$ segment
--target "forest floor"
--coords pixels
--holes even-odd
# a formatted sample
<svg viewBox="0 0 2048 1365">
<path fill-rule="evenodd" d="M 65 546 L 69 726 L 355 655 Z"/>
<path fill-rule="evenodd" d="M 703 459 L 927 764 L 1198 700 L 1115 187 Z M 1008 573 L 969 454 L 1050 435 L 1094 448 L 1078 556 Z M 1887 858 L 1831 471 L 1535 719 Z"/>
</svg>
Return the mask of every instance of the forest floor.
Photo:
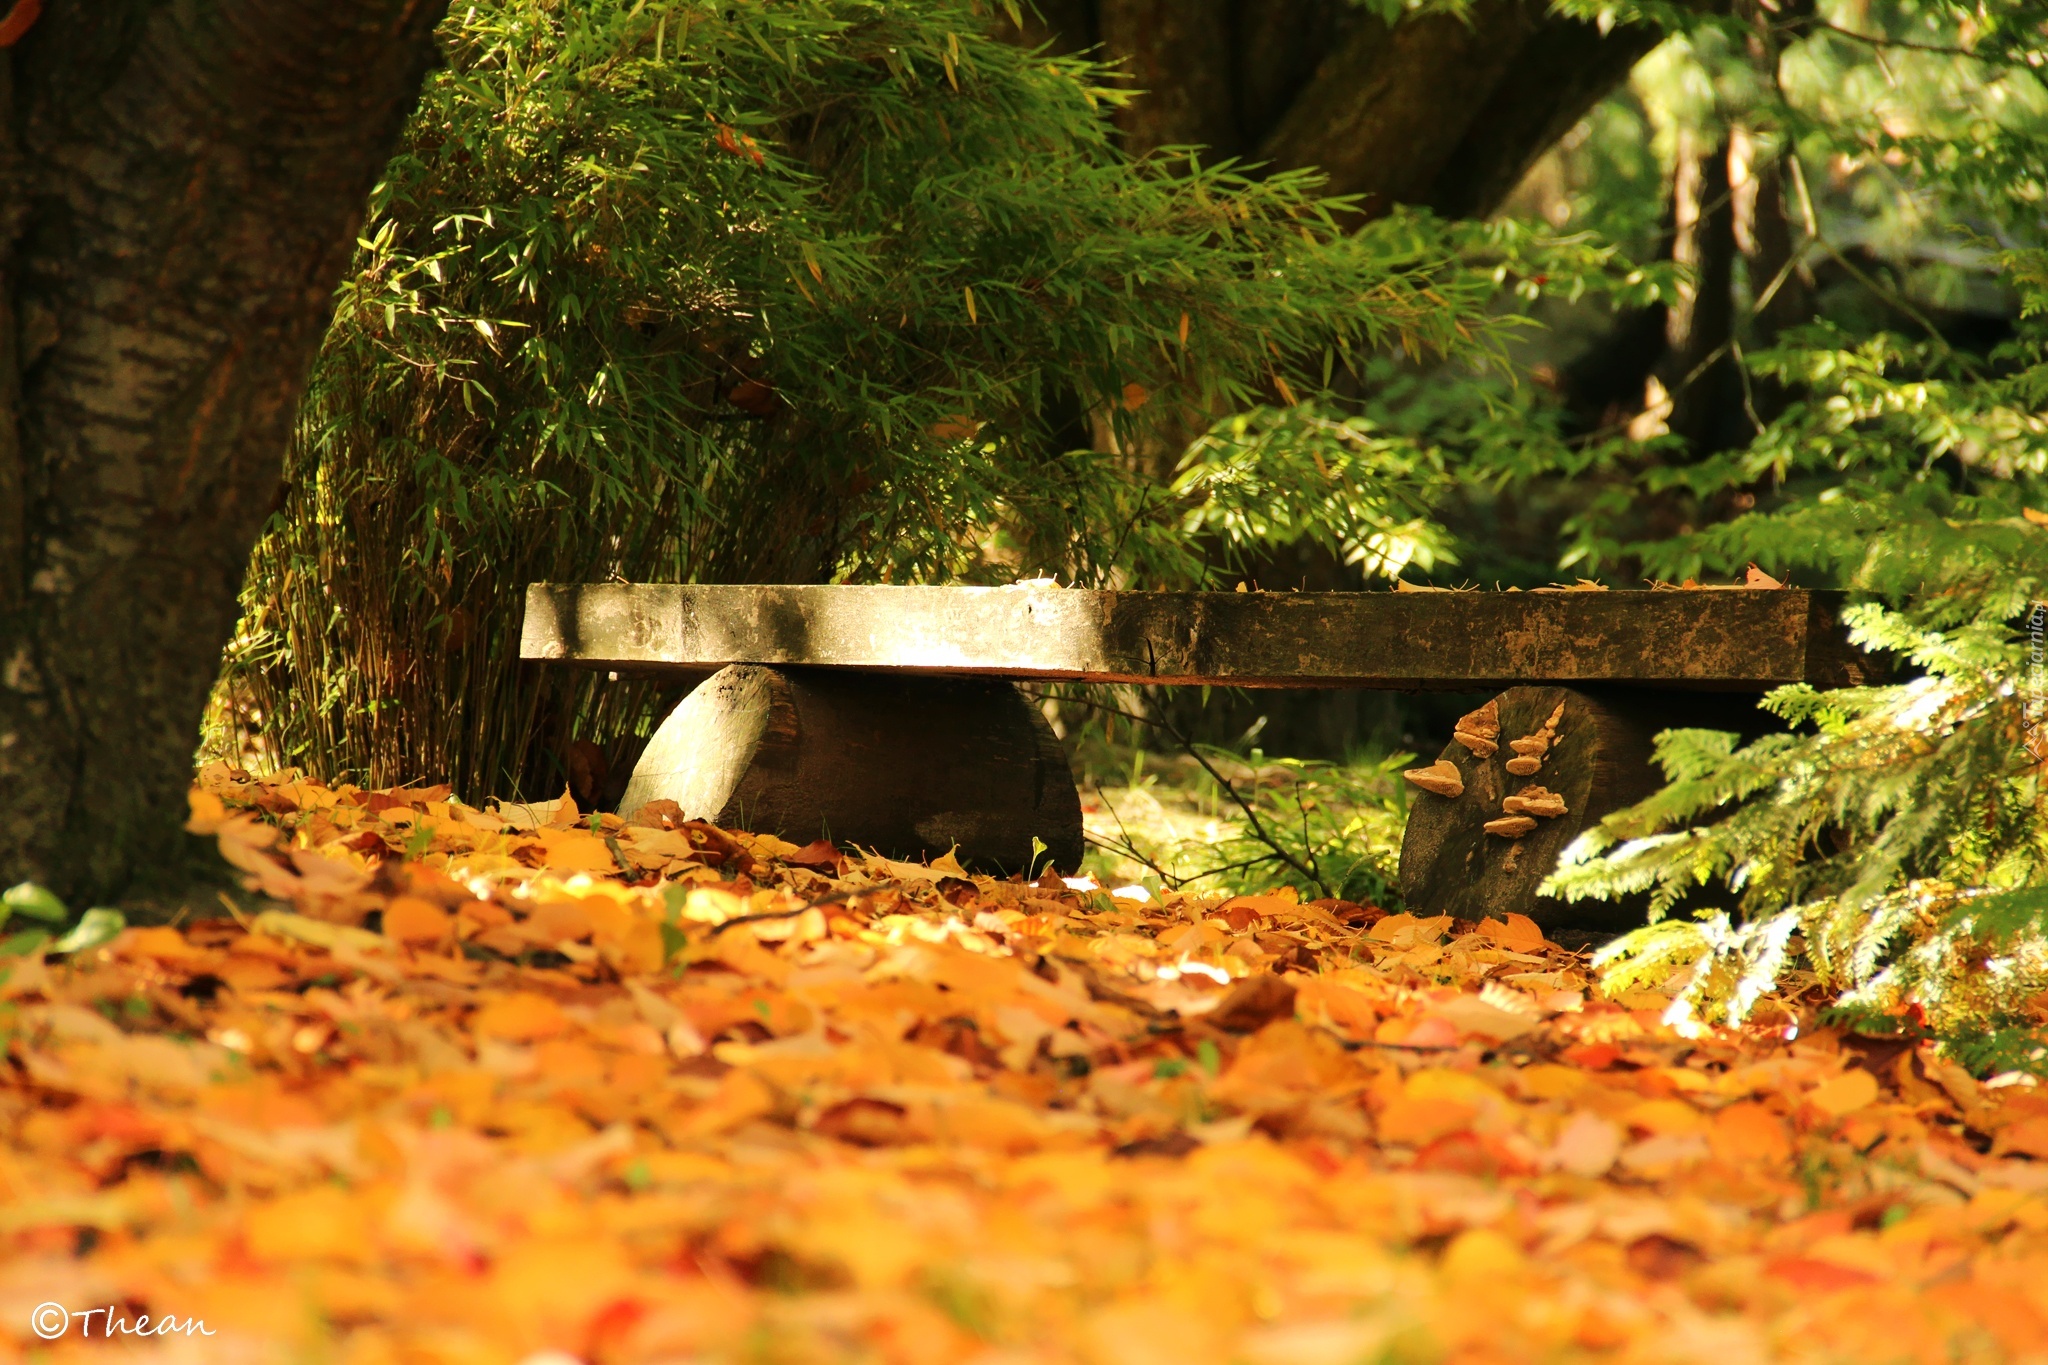
<svg viewBox="0 0 2048 1365">
<path fill-rule="evenodd" d="M 10 1069 L 0 1100 L 0 1359 L 242 1362 L 901 1362 L 905 1365 L 1405 1365 L 1530 1361 L 1994 1362 L 2048 1359 L 2048 1097 L 2013 1076 L 1981 1082 L 1908 1041 L 1838 1035 L 1799 1002 L 1773 1002 L 1743 1031 L 1673 1029 L 1658 994 L 1600 998 L 1584 966 L 1525 920 L 1457 924 L 1291 895 L 1116 897 L 1085 878 L 999 881 L 660 819 L 629 825 L 557 804 L 476 811 L 433 789 L 370 793 L 213 769 L 193 795 L 193 822 L 249 880 L 252 898 L 57 958 L 17 947 L 0 988 Z"/>
</svg>

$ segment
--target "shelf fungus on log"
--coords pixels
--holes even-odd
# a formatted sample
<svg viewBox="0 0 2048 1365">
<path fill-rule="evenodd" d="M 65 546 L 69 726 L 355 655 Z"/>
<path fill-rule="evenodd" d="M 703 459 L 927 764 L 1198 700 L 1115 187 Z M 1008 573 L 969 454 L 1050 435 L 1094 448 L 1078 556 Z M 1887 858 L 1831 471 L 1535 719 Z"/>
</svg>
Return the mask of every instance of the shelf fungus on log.
<svg viewBox="0 0 2048 1365">
<path fill-rule="evenodd" d="M 1491 756 L 1497 749 L 1500 730 L 1498 700 L 1490 700 L 1483 706 L 1463 716 L 1455 723 L 1453 739 L 1481 759 Z"/>
<path fill-rule="evenodd" d="M 1540 895 L 1538 888 L 1556 868 L 1562 850 L 1604 816 L 1651 794 L 1664 784 L 1653 757 L 1655 735 L 1674 726 L 1725 729 L 1755 737 L 1779 723 L 1757 709 L 1754 695 L 1711 692 L 1685 693 L 1627 687 L 1572 688 L 1528 685 L 1507 689 L 1495 698 L 1501 736 L 1530 736 L 1553 729 L 1538 778 L 1510 775 L 1496 760 L 1475 761 L 1462 744 L 1445 735 L 1442 749 L 1417 760 L 1450 759 L 1460 767 L 1466 789 L 1461 800 L 1413 800 L 1402 844 L 1399 876 L 1402 901 L 1417 913 L 1475 920 L 1521 912 L 1546 927 L 1616 930 L 1642 923 L 1648 900 L 1567 902 Z M 1533 825 L 1517 838 L 1487 828 L 1503 818 Z M 1519 758 L 1503 744 L 1498 758 Z M 1537 805 L 1515 810 L 1514 798 Z"/>
<path fill-rule="evenodd" d="M 1548 818 L 1555 818 L 1566 814 L 1568 809 L 1563 797 L 1539 785 L 1531 785 L 1503 799 L 1502 810 L 1506 815 L 1527 815 Z"/>
<path fill-rule="evenodd" d="M 1557 738 L 1557 727 L 1563 715 L 1566 704 L 1559 702 L 1541 727 L 1527 735 L 1509 742 L 1517 757 L 1506 762 L 1506 770 L 1513 775 L 1523 777 L 1532 776 L 1539 771 L 1546 756 Z"/>
<path fill-rule="evenodd" d="M 1465 788 L 1463 778 L 1456 764 L 1447 759 L 1440 759 L 1429 767 L 1406 770 L 1403 775 L 1410 783 L 1431 793 L 1450 798 L 1461 796 Z"/>
<path fill-rule="evenodd" d="M 1505 816 L 1486 822 L 1483 827 L 1484 831 L 1489 834 L 1510 839 L 1519 839 L 1537 828 L 1537 821 L 1530 816 L 1517 814 Z"/>
</svg>

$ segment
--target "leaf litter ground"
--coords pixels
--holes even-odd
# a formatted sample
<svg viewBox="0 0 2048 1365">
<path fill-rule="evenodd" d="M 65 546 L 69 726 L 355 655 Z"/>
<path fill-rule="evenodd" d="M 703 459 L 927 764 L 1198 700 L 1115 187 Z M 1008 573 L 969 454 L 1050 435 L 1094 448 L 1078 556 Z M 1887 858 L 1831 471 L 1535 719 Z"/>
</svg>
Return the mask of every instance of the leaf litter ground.
<svg viewBox="0 0 2048 1365">
<path fill-rule="evenodd" d="M 1662 1023 L 1663 996 L 1598 997 L 1582 963 L 1521 917 L 1478 925 L 1274 896 L 1123 898 L 1083 880 L 1002 881 L 721 830 L 652 808 L 630 823 L 557 804 L 473 810 L 432 789 L 367 792 L 212 768 L 193 792 L 193 820 L 271 908 L 139 929 L 65 959 L 38 952 L 11 959 L 0 995 L 10 1071 L 0 1102 L 0 1352 L 21 1359 L 381 1362 L 902 1362 L 906 1365 L 1362 1365 L 1366 1362 L 2048 1361 L 2048 1099 L 2025 1081 L 1982 1083 L 1907 1041 L 1839 1036 L 1786 1006 L 1756 1027 L 1685 1037 Z M 133 1336 L 144 1314 L 213 1333 Z M 61 1337 L 33 1331 L 39 1304 L 71 1314 Z"/>
</svg>

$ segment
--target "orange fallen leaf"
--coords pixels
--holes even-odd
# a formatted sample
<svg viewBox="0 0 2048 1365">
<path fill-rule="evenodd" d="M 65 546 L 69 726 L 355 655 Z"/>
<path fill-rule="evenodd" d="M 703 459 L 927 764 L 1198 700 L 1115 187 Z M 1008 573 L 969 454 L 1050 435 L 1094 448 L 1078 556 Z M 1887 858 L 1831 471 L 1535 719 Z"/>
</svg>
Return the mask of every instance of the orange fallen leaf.
<svg viewBox="0 0 2048 1365">
<path fill-rule="evenodd" d="M 1726 1108 L 1715 1114 L 1709 1136 L 1710 1146 L 1718 1158 L 1732 1164 L 1757 1163 L 1781 1164 L 1790 1158 L 1792 1147 L 1785 1123 L 1762 1104 L 1744 1101 Z"/>
<path fill-rule="evenodd" d="M 1503 921 L 1490 918 L 1481 920 L 1478 930 L 1505 947 L 1520 951 L 1535 951 L 1541 949 L 1545 941 L 1543 933 L 1535 921 L 1524 915 L 1510 912 Z"/>
<path fill-rule="evenodd" d="M 432 943 L 444 941 L 453 933 L 454 919 L 439 906 L 415 896 L 399 896 L 393 898 L 384 909 L 381 923 L 383 935 L 401 943 Z"/>
<path fill-rule="evenodd" d="M 518 1042 L 527 1042 L 557 1035 L 569 1028 L 569 1021 L 559 1005 L 550 998 L 530 992 L 517 992 L 489 1001 L 471 1017 L 470 1026 L 478 1035 Z"/>
</svg>

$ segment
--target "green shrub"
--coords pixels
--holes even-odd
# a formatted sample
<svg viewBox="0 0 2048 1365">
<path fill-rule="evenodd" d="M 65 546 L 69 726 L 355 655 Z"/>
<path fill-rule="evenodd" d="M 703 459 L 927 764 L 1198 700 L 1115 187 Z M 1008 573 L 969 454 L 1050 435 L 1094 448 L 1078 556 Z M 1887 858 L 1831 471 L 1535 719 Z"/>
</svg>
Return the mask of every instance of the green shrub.
<svg viewBox="0 0 2048 1365">
<path fill-rule="evenodd" d="M 1097 70 L 998 42 L 968 0 L 720 0 L 716 3 L 489 1 L 456 8 L 443 33 L 446 55 L 381 186 L 305 403 L 281 509 L 256 555 L 222 693 L 225 713 L 259 725 L 274 757 L 338 778 L 447 780 L 469 794 L 561 786 L 556 756 L 572 732 L 614 733 L 644 719 L 650 691 L 555 677 L 515 662 L 521 591 L 532 580 L 983 581 L 1040 573 L 1151 586 L 1199 580 L 1206 566 L 1180 524 L 1197 490 L 1158 487 L 1131 452 L 1250 404 L 1310 396 L 1373 350 L 1482 351 L 1501 324 L 1483 311 L 1490 280 L 1454 266 L 1426 223 L 1341 233 L 1303 174 L 1253 179 L 1179 151 L 1133 164 L 1113 147 Z"/>
</svg>

